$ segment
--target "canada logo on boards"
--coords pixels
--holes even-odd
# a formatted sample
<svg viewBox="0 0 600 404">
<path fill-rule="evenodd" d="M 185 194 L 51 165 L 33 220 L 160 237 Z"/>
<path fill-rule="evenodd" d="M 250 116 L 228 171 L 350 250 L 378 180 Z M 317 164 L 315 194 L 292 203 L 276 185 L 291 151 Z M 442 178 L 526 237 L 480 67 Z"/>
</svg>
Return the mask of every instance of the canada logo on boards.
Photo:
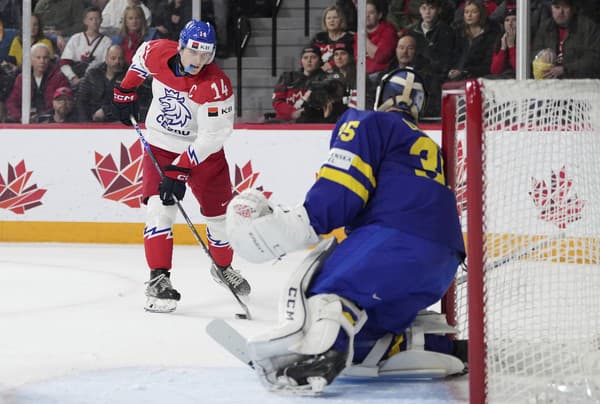
<svg viewBox="0 0 600 404">
<path fill-rule="evenodd" d="M 248 161 L 245 165 L 240 168 L 238 165 L 235 165 L 235 178 L 233 186 L 233 195 L 235 196 L 239 194 L 244 190 L 253 188 L 263 192 L 266 198 L 269 198 L 272 194 L 272 192 L 264 191 L 262 186 L 254 186 L 260 174 L 259 172 L 254 172 L 252 166 L 251 161 Z"/>
<path fill-rule="evenodd" d="M 22 160 L 14 166 L 9 163 L 6 181 L 0 172 L 0 208 L 9 210 L 17 214 L 23 214 L 28 210 L 38 206 L 42 205 L 41 199 L 48 190 L 38 188 L 36 184 L 27 185 L 33 173 L 32 171 L 27 171 L 24 160 Z"/>
<path fill-rule="evenodd" d="M 580 220 L 582 217 L 582 211 L 585 205 L 585 201 L 578 198 L 578 196 L 575 191 L 573 178 L 568 175 L 564 164 L 558 172 L 551 171 L 550 181 L 548 184 L 545 179 L 539 180 L 533 177 L 531 178 L 529 195 L 531 196 L 534 204 L 539 212 L 539 219 L 553 223 L 560 229 L 566 228 L 567 224 Z"/>
<path fill-rule="evenodd" d="M 95 151 L 95 168 L 90 169 L 104 190 L 102 197 L 111 200 L 122 203 L 132 208 L 140 208 L 142 200 L 142 163 L 143 153 L 142 146 L 140 141 L 136 141 L 129 148 L 121 143 L 119 162 L 118 167 L 111 153 L 104 155 Z"/>
</svg>

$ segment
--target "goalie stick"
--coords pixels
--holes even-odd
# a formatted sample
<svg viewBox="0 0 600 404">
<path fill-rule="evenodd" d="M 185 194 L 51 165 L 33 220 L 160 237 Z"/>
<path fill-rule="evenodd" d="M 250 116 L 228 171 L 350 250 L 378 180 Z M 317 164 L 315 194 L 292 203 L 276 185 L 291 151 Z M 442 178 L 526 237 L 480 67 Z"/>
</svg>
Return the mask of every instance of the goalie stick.
<svg viewBox="0 0 600 404">
<path fill-rule="evenodd" d="M 136 120 L 133 115 L 130 115 L 130 120 L 137 133 L 139 138 L 143 145 L 146 152 L 150 158 L 154 166 L 162 179 L 166 178 L 158 162 L 144 136 Z M 184 218 L 188 226 L 197 242 L 208 256 L 213 264 L 218 267 L 205 244 L 198 233 L 191 220 L 183 208 L 180 201 L 174 198 L 179 211 Z M 244 310 L 244 314 L 236 313 L 236 318 L 246 319 L 250 320 L 252 318 L 249 310 L 246 304 L 244 303 L 226 280 L 220 269 L 213 272 L 215 272 L 223 284 L 225 285 L 235 298 L 240 306 Z"/>
<path fill-rule="evenodd" d="M 207 334 L 216 342 L 235 357 L 245 364 L 253 368 L 253 365 L 247 351 L 247 339 L 224 320 L 222 319 L 214 319 L 207 324 L 206 329 Z"/>
</svg>

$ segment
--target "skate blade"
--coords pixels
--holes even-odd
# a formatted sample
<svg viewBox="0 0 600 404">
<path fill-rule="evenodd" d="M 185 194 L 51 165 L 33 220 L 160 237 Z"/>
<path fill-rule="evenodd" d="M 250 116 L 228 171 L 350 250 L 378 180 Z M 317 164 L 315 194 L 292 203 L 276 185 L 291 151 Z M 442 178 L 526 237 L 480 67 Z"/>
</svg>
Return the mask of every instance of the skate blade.
<svg viewBox="0 0 600 404">
<path fill-rule="evenodd" d="M 175 311 L 177 305 L 177 301 L 173 299 L 160 299 L 152 297 L 148 297 L 144 310 L 149 312 L 160 313 L 169 313 Z"/>
<path fill-rule="evenodd" d="M 270 391 L 285 395 L 302 396 L 319 396 L 323 391 L 327 383 L 326 379 L 319 376 L 309 377 L 307 378 L 308 384 L 304 385 L 297 385 L 296 381 L 285 376 L 279 376 L 275 384 L 270 384 Z"/>
</svg>

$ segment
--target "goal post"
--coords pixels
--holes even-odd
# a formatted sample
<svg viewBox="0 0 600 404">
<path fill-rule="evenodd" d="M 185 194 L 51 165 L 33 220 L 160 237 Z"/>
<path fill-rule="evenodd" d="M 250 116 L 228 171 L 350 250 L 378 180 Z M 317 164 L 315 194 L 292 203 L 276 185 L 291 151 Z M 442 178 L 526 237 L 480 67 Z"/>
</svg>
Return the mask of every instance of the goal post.
<svg viewBox="0 0 600 404">
<path fill-rule="evenodd" d="M 442 97 L 442 143 L 449 183 L 455 192 L 467 248 L 467 268 L 458 272 L 456 280 L 442 303 L 449 322 L 459 330 L 458 338 L 469 338 L 469 378 L 471 403 L 518 402 L 600 402 L 600 216 L 600 80 L 485 80 L 481 79 L 445 85 Z"/>
</svg>

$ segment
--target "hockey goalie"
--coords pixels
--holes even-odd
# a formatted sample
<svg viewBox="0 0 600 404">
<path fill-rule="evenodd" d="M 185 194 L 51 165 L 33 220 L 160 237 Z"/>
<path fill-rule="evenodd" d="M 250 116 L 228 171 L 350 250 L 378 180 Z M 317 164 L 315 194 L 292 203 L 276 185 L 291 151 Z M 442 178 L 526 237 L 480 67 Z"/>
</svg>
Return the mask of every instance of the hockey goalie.
<svg viewBox="0 0 600 404">
<path fill-rule="evenodd" d="M 442 316 L 425 310 L 439 300 L 447 290 L 465 253 L 454 194 L 446 184 L 442 154 L 438 146 L 418 126 L 418 116 L 426 99 L 422 79 L 411 69 L 398 69 L 384 76 L 377 90 L 375 111 L 347 110 L 337 123 L 331 135 L 329 157 L 320 169 L 318 179 L 308 192 L 303 203 L 292 209 L 273 206 L 260 191 L 246 190 L 233 199 L 226 212 L 226 231 L 233 249 L 244 258 L 253 262 L 262 262 L 283 257 L 286 253 L 319 243 L 287 283 L 280 302 L 280 326 L 266 334 L 248 341 L 248 352 L 259 377 L 271 389 L 307 393 L 319 393 L 340 374 L 367 377 L 390 375 L 425 377 L 441 377 L 464 372 L 467 348 L 464 341 L 455 342 L 446 335 L 454 332 Z M 344 227 L 348 237 L 338 245 L 332 239 L 320 241 L 319 234 L 325 234 L 339 227 Z"/>
</svg>

